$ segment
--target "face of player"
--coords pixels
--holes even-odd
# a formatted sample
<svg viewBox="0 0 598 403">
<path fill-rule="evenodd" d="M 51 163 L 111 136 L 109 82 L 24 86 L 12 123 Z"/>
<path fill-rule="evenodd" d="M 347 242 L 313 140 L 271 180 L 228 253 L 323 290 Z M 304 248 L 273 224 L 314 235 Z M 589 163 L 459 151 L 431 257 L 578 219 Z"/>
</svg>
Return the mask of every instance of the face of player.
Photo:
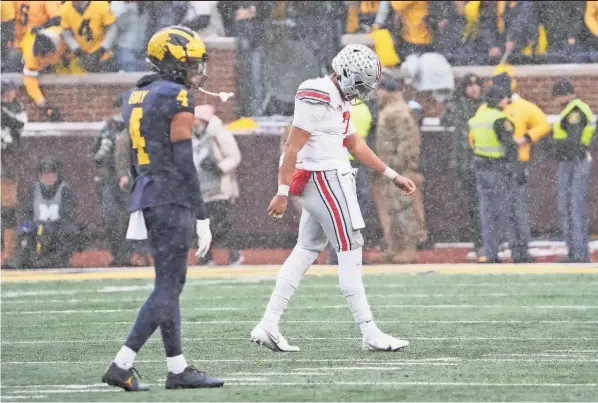
<svg viewBox="0 0 598 403">
<path fill-rule="evenodd" d="M 201 88 L 207 79 L 207 63 L 204 61 L 199 61 L 198 63 L 187 70 L 187 83 L 193 88 Z"/>
</svg>

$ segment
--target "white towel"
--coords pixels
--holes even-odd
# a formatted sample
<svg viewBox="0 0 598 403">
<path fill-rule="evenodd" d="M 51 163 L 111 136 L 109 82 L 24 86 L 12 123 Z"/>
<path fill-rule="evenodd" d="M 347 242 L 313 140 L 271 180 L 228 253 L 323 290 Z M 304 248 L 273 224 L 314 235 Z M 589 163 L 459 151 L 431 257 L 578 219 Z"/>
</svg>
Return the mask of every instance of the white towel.
<svg viewBox="0 0 598 403">
<path fill-rule="evenodd" d="M 355 179 L 358 169 L 352 167 L 349 171 L 345 170 L 337 170 L 337 175 L 348 206 L 349 214 L 353 230 L 357 230 L 365 228 L 365 223 L 361 213 L 357 197 L 356 187 L 356 183 Z"/>
<path fill-rule="evenodd" d="M 126 239 L 133 240 L 143 240 L 147 239 L 147 230 L 143 214 L 141 210 L 137 210 L 130 214 L 130 217 L 127 230 Z"/>
</svg>

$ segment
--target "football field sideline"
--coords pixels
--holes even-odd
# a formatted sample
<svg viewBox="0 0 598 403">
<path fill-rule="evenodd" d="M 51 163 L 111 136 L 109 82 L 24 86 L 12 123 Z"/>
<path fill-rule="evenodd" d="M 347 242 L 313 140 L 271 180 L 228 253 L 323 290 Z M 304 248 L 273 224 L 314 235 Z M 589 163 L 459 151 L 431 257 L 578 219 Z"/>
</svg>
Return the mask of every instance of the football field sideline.
<svg viewBox="0 0 598 403">
<path fill-rule="evenodd" d="M 598 264 L 594 263 L 584 264 L 568 264 L 548 263 L 526 264 L 440 264 L 386 265 L 365 265 L 361 268 L 364 274 L 383 274 L 428 273 L 451 274 L 579 274 L 598 274 Z M 63 269 L 31 270 L 19 270 L 1 271 L 0 282 L 41 281 L 115 280 L 120 279 L 152 279 L 154 275 L 153 269 L 149 267 L 143 268 L 131 268 Z M 189 268 L 187 278 L 220 278 L 227 279 L 249 277 L 247 278 L 272 277 L 276 276 L 280 265 L 259 265 L 257 266 L 247 266 L 231 267 L 227 266 L 203 267 L 194 266 Z M 336 275 L 338 268 L 332 265 L 314 265 L 307 271 L 306 276 Z"/>
</svg>

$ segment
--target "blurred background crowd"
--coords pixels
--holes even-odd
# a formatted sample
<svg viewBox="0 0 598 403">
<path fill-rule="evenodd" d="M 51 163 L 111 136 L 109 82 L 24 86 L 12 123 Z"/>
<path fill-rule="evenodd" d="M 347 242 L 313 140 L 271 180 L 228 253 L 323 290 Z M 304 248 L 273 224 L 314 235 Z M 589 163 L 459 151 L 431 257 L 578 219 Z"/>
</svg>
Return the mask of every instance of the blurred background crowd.
<svg viewBox="0 0 598 403">
<path fill-rule="evenodd" d="M 240 87 L 251 87 L 251 91 L 239 90 L 242 116 L 270 115 L 273 110 L 284 113 L 289 103 L 285 96 L 274 99 L 277 93 L 291 94 L 301 80 L 327 70 L 329 60 L 340 48 L 343 34 L 367 34 L 385 67 L 396 67 L 411 54 L 434 52 L 444 55 L 451 65 L 482 65 L 508 61 L 515 64 L 552 63 L 589 63 L 598 61 L 598 1 L 169 1 L 2 1 L 2 72 L 23 72 L 28 93 L 38 106 L 46 108 L 46 101 L 36 81 L 40 73 L 50 70 L 60 74 L 115 71 L 145 71 L 144 52 L 148 37 L 162 27 L 179 24 L 198 31 L 203 39 L 231 37 L 237 38 L 237 74 Z M 48 107 L 49 117 L 56 113 Z"/>
<path fill-rule="evenodd" d="M 413 179 L 419 189 L 414 197 L 401 197 L 352 159 L 352 164 L 360 170 L 357 179 L 358 197 L 364 215 L 379 223 L 380 234 L 366 228 L 367 245 L 381 247 L 385 261 L 398 264 L 418 262 L 418 250 L 434 246 L 427 228 L 424 198 L 431 161 L 426 161 L 422 150 L 423 107 L 415 100 L 418 93 L 429 92 L 442 109 L 440 124 L 451 131 L 450 169 L 456 171 L 455 187 L 471 223 L 470 233 L 454 235 L 473 242 L 467 259 L 497 263 L 508 246 L 515 262 L 534 262 L 527 249 L 532 238 L 528 199 L 528 174 L 532 144 L 545 138 L 558 169 L 555 181 L 561 236 L 569 248 L 564 261 L 589 262 L 587 204 L 591 156 L 589 152 L 596 118 L 568 80 L 555 80 L 552 92 L 545 94 L 563 109 L 557 123 L 551 124 L 542 108 L 517 95 L 512 64 L 594 63 L 598 61 L 598 1 L 111 1 L 2 1 L 2 73 L 21 72 L 28 99 L 18 99 L 16 83 L 2 79 L 2 267 L 67 267 L 74 252 L 96 244 L 77 222 L 77 193 L 63 178 L 63 161 L 68 155 L 50 156 L 40 161 L 25 200 L 17 200 L 17 186 L 23 186 L 19 139 L 27 120 L 24 102 L 38 106 L 51 121 L 61 121 L 60 109 L 44 96 L 38 78 L 43 73 L 69 74 L 146 71 L 145 48 L 148 37 L 163 27 L 180 24 L 197 31 L 206 42 L 236 38 L 235 76 L 237 117 L 292 117 L 296 89 L 303 80 L 328 73 L 330 60 L 342 46 L 344 34 L 372 46 L 385 66 L 377 96 L 353 107 L 352 118 L 359 134 L 396 170 Z M 215 246 L 228 249 L 228 264 L 241 264 L 245 261 L 229 212 L 241 196 L 236 172 L 243 158 L 231 129 L 236 126 L 224 124 L 212 105 L 199 105 L 195 112 L 194 140 L 195 162 L 212 222 Z M 124 94 L 116 94 L 111 112 L 92 142 L 90 158 L 93 162 L 107 249 L 113 266 L 150 264 L 145 244 L 125 241 L 129 187 L 128 138 L 120 111 Z M 511 154 L 481 155 L 474 144 L 501 133 L 494 128 L 495 121 L 505 118 L 512 126 L 511 141 L 503 145 Z M 452 66 L 492 65 L 494 73 L 487 79 L 468 73 L 455 85 Z M 211 253 L 199 264 L 214 265 Z M 501 179 L 504 186 L 494 193 L 496 183 Z"/>
</svg>

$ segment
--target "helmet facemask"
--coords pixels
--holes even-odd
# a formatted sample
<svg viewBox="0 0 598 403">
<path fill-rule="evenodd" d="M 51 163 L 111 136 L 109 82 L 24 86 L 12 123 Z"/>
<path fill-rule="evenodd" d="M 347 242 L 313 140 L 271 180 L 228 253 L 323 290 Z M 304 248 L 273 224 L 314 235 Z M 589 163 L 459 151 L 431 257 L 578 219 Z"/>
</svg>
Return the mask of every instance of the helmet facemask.
<svg viewBox="0 0 598 403">
<path fill-rule="evenodd" d="M 188 67 L 186 71 L 185 83 L 192 88 L 198 88 L 202 87 L 208 78 L 207 73 L 207 54 L 204 54 L 201 59 L 193 59 L 187 63 Z"/>
</svg>

